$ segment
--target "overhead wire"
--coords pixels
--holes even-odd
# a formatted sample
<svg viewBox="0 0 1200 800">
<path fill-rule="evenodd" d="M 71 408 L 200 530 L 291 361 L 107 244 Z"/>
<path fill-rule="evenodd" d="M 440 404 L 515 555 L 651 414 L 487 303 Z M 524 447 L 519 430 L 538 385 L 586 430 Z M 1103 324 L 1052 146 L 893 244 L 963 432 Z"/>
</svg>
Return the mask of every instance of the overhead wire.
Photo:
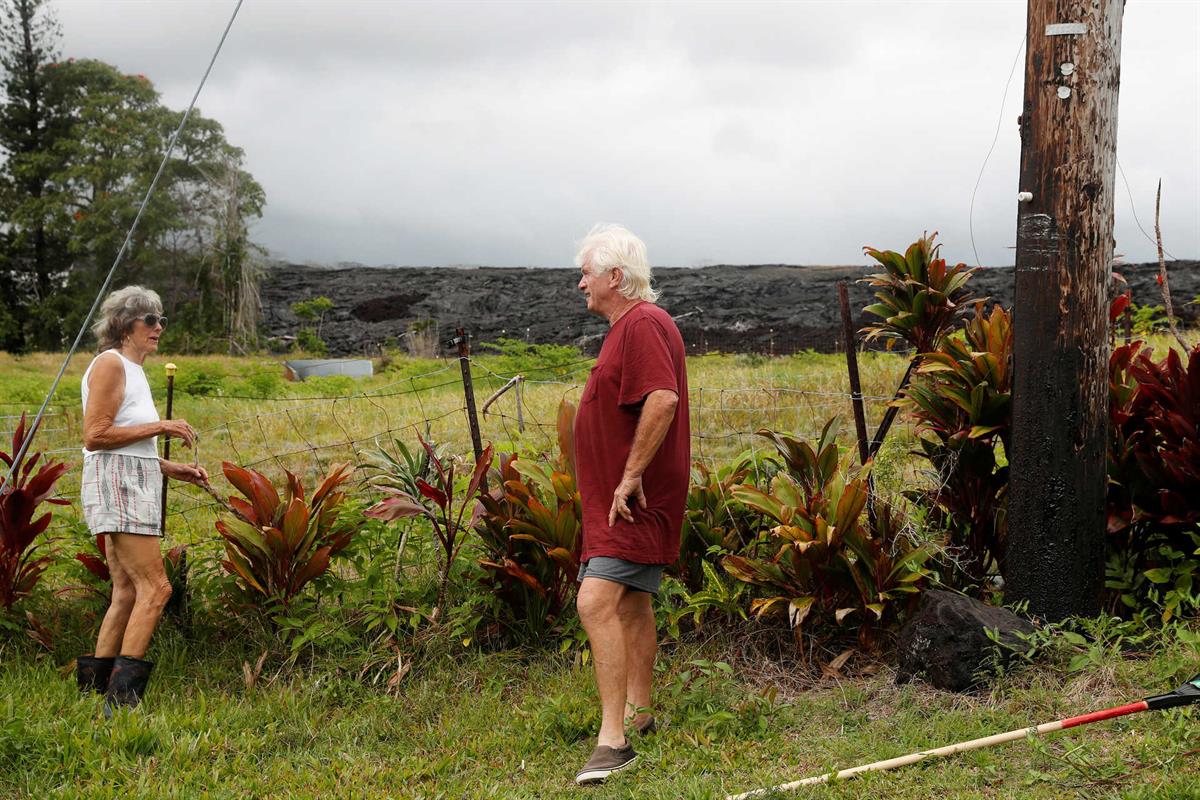
<svg viewBox="0 0 1200 800">
<path fill-rule="evenodd" d="M 1021 42 L 1011 68 L 1004 90 L 1000 106 L 1000 110 L 993 139 L 981 166 L 975 185 L 972 192 L 969 210 L 969 232 L 972 248 L 975 258 L 976 266 L 981 268 L 982 264 L 976 247 L 973 225 L 973 215 L 976 196 L 984 174 L 986 167 L 995 148 L 1003 122 L 1005 107 L 1009 90 L 1016 67 L 1025 48 L 1025 34 L 1022 34 Z"/>
</svg>

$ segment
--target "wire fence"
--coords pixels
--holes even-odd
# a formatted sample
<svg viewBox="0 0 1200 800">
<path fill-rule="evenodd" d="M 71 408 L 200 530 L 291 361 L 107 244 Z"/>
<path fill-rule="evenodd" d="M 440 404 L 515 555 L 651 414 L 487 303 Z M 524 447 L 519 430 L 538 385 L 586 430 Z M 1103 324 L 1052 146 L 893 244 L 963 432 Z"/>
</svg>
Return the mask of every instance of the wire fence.
<svg viewBox="0 0 1200 800">
<path fill-rule="evenodd" d="M 418 435 L 448 447 L 454 453 L 470 457 L 469 411 L 460 361 L 452 358 L 438 368 L 359 391 L 308 396 L 192 394 L 177 391 L 174 400 L 175 417 L 187 418 L 200 434 L 194 452 L 173 441 L 172 460 L 205 465 L 217 486 L 222 461 L 262 471 L 277 480 L 288 469 L 309 486 L 340 461 L 362 466 L 364 452 L 395 439 L 416 448 Z M 810 387 L 751 380 L 752 385 L 712 385 L 709 379 L 688 388 L 693 459 L 710 467 L 748 453 L 763 453 L 771 446 L 755 432 L 765 429 L 785 432 L 815 442 L 827 420 L 838 417 L 837 431 L 850 459 L 855 439 L 851 401 L 844 366 L 839 373 L 833 368 Z M 467 360 L 476 398 L 491 398 L 486 411 L 476 409 L 482 438 L 500 451 L 558 454 L 558 407 L 563 400 L 577 405 L 594 359 L 538 364 L 513 372 L 493 369 L 486 360 L 471 357 Z M 172 481 L 168 501 L 168 528 L 212 533 L 212 522 L 221 505 L 199 489 Z M 65 403 L 38 435 L 42 454 L 76 464 L 82 460 L 80 412 Z M 876 427 L 894 396 L 877 391 L 862 395 L 869 425 Z M 61 481 L 59 498 L 79 503 L 78 468 Z M 902 358 L 876 385 L 890 392 L 904 366 Z M 901 423 L 889 439 L 910 444 L 916 433 Z M 0 421 L 10 433 L 20 414 L 5 414 Z"/>
</svg>

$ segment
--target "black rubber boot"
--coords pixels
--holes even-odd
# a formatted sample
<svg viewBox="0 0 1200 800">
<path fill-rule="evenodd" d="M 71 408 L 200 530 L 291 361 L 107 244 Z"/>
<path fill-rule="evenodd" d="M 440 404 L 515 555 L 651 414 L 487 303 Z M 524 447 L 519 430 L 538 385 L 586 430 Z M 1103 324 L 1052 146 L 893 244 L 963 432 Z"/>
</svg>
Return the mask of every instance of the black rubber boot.
<svg viewBox="0 0 1200 800">
<path fill-rule="evenodd" d="M 153 666 L 153 662 L 119 655 L 115 660 L 108 686 L 105 702 L 105 717 L 111 719 L 114 711 L 120 707 L 133 708 L 137 706 L 146 689 Z"/>
<path fill-rule="evenodd" d="M 105 658 L 100 658 L 90 655 L 86 655 L 76 658 L 76 670 L 77 684 L 80 691 L 84 693 L 95 692 L 102 695 L 106 693 L 115 659 L 111 657 Z"/>
</svg>

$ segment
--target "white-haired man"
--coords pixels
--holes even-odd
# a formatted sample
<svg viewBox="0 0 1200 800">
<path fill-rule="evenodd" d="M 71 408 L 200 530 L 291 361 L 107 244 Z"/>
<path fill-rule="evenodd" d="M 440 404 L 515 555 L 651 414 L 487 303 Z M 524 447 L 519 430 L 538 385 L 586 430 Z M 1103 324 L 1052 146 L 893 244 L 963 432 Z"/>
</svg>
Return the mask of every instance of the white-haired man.
<svg viewBox="0 0 1200 800">
<path fill-rule="evenodd" d="M 690 469 L 690 439 L 684 342 L 670 315 L 655 304 L 658 294 L 651 286 L 651 271 L 643 242 L 621 226 L 596 226 L 581 243 L 576 259 L 588 311 L 605 317 L 611 326 L 582 395 L 575 428 L 576 470 L 583 511 L 583 538 L 577 607 L 591 646 L 603 718 L 595 751 L 576 777 L 577 784 L 596 783 L 633 764 L 637 757 L 625 734 L 627 724 L 640 734 L 652 733 L 656 724 L 648 712 L 657 640 L 651 598 L 659 589 L 664 565 L 676 561 Z"/>
</svg>

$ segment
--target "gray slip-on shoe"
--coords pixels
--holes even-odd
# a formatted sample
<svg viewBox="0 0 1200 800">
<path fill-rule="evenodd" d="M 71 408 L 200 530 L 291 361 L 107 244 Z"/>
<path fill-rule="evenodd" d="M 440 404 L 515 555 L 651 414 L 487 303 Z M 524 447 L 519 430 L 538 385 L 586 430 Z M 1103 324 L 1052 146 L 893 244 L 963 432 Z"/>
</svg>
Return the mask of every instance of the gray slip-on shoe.
<svg viewBox="0 0 1200 800">
<path fill-rule="evenodd" d="M 637 755 L 628 741 L 623 747 L 615 748 L 601 745 L 596 747 L 591 757 L 585 765 L 577 774 L 575 780 L 578 785 L 583 785 L 601 783 L 614 773 L 625 769 L 636 763 Z"/>
</svg>

